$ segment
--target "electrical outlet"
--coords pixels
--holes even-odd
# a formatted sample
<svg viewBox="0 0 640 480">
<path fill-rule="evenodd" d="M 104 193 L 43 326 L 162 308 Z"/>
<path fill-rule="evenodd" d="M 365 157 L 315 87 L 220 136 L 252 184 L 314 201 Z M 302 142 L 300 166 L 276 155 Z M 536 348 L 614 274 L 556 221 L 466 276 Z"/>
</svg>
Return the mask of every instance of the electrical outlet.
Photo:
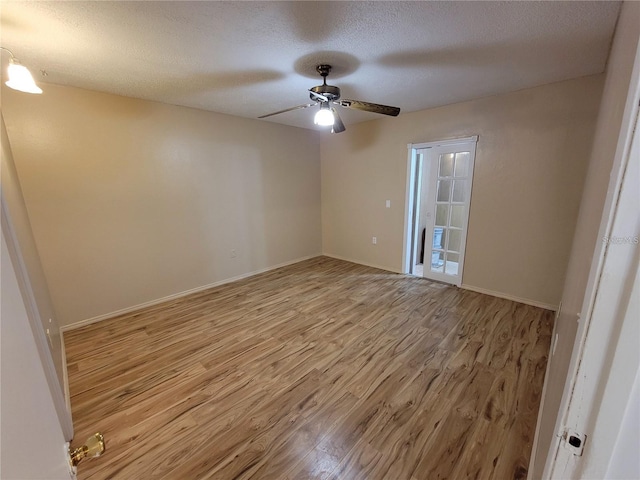
<svg viewBox="0 0 640 480">
<path fill-rule="evenodd" d="M 234 249 L 233 248 L 230 252 L 230 258 L 236 258 L 237 256 L 236 250 Z"/>
<path fill-rule="evenodd" d="M 377 237 L 373 236 L 372 239 L 372 244 L 376 245 L 377 243 Z"/>
<path fill-rule="evenodd" d="M 386 200 L 386 208 L 390 208 L 391 206 L 391 202 L 390 200 Z"/>
</svg>

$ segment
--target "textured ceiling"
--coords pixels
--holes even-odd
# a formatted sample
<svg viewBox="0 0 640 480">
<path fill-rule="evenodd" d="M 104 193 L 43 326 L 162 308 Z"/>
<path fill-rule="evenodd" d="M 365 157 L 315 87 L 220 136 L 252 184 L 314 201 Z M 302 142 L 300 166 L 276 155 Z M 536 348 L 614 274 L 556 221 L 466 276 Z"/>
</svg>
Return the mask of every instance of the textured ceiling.
<svg viewBox="0 0 640 480">
<path fill-rule="evenodd" d="M 11 2 L 1 1 L 1 43 L 30 68 L 46 91 L 46 83 L 67 85 L 252 118 L 309 101 L 307 89 L 322 82 L 313 69 L 317 63 L 329 63 L 335 66 L 328 83 L 341 87 L 343 97 L 397 106 L 405 113 L 604 71 L 620 2 L 360 2 L 324 2 L 304 1 L 284 2 L 90 1 Z M 314 129 L 310 109 L 281 114 L 264 120 Z M 377 114 L 340 110 L 346 124 L 379 118 Z M 3 68 L 9 59 L 2 53 Z"/>
</svg>

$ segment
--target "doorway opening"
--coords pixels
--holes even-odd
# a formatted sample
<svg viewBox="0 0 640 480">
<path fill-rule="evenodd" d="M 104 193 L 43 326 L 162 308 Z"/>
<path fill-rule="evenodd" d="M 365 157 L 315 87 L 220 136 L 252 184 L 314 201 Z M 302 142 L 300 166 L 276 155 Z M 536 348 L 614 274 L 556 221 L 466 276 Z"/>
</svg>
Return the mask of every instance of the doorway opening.
<svg viewBox="0 0 640 480">
<path fill-rule="evenodd" d="M 407 188 L 407 216 L 405 220 L 404 272 L 410 274 L 459 286 L 462 284 L 462 280 L 476 146 L 478 136 L 419 144 L 409 144 Z"/>
</svg>

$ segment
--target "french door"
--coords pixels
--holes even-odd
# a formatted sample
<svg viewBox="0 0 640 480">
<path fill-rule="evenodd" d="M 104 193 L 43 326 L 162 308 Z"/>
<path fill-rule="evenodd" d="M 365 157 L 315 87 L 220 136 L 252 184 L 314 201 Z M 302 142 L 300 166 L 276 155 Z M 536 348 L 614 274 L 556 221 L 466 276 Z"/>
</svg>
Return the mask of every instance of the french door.
<svg viewBox="0 0 640 480">
<path fill-rule="evenodd" d="M 417 264 L 422 264 L 422 268 L 412 271 L 427 278 L 460 286 L 462 279 L 475 155 L 476 140 L 474 138 L 461 142 L 433 144 L 414 149 L 417 162 L 417 174 L 415 207 L 416 211 L 414 233 L 422 236 L 420 248 L 421 254 L 415 256 Z"/>
</svg>

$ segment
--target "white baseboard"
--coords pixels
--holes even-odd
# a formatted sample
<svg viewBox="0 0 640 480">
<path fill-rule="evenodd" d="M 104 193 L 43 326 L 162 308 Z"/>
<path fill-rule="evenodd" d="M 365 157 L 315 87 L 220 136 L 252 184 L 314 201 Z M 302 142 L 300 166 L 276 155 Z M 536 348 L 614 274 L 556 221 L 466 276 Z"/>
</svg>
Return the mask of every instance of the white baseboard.
<svg viewBox="0 0 640 480">
<path fill-rule="evenodd" d="M 507 294 L 486 289 L 465 284 L 462 284 L 460 288 L 461 288 L 479 293 L 490 295 L 496 297 L 505 299 L 525 304 L 553 311 L 557 311 L 559 306 L 545 303 L 534 300 L 528 299 Z"/>
<path fill-rule="evenodd" d="M 294 264 L 317 257 L 322 256 L 322 253 L 312 255 L 299 258 L 261 269 L 218 281 L 213 283 L 177 293 L 129 307 L 128 307 L 80 321 L 65 325 L 60 328 L 61 332 L 69 331 L 121 315 L 130 313 L 138 310 L 183 297 L 192 294 L 201 292 L 215 287 L 247 278 L 259 274 Z"/>
<path fill-rule="evenodd" d="M 349 262 L 357 264 L 371 267 L 395 273 L 402 273 L 402 270 L 393 269 L 387 266 L 382 266 L 374 264 L 363 262 L 362 261 L 327 253 L 322 253 L 322 255 L 328 257 Z"/>
</svg>

